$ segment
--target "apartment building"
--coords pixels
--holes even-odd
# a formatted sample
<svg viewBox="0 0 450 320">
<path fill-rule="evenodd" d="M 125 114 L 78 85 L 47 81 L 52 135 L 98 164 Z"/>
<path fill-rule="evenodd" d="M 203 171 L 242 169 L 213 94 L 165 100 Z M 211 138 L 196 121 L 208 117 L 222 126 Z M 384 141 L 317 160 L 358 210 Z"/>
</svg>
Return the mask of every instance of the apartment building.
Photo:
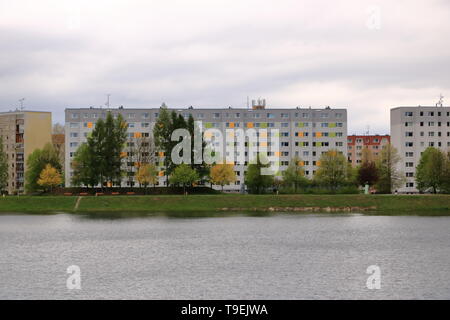
<svg viewBox="0 0 450 320">
<path fill-rule="evenodd" d="M 391 137 L 391 143 L 397 149 L 401 159 L 398 168 L 405 175 L 406 181 L 402 187 L 396 190 L 401 193 L 413 193 L 418 192 L 416 187 L 415 174 L 416 167 L 420 161 L 421 153 L 428 147 L 435 147 L 445 151 L 450 150 L 450 107 L 432 106 L 419 106 L 417 107 L 400 107 L 392 108 L 390 113 Z"/>
<path fill-rule="evenodd" d="M 14 110 L 16 111 L 4 112 L 0 113 L 0 135 L 3 140 L 4 148 L 7 155 L 8 165 L 8 177 L 7 190 L 10 195 L 19 192 L 24 193 L 24 182 L 28 156 L 37 148 L 41 148 L 47 143 L 52 143 L 51 135 L 52 125 L 51 112 L 25 111 Z"/>
<path fill-rule="evenodd" d="M 364 152 L 367 152 L 367 156 L 372 160 L 376 160 L 379 156 L 383 147 L 390 143 L 390 135 L 348 135 L 348 153 L 347 155 L 349 163 L 351 163 L 354 168 L 362 163 L 363 157 Z"/>
<path fill-rule="evenodd" d="M 196 121 L 201 121 L 203 130 L 212 129 L 218 129 L 224 138 L 228 129 L 254 129 L 259 144 L 268 145 L 268 155 L 278 159 L 279 170 L 277 174 L 286 169 L 293 157 L 299 157 L 304 165 L 307 176 L 311 178 L 316 171 L 319 159 L 322 153 L 332 149 L 337 149 L 345 155 L 347 150 L 347 110 L 342 108 L 334 109 L 329 107 L 321 109 L 301 108 L 265 108 L 265 101 L 252 102 L 252 108 L 206 108 L 196 109 L 191 107 L 182 109 L 171 109 L 187 119 L 191 114 Z M 87 138 L 95 126 L 96 121 L 101 118 L 105 118 L 108 110 L 96 108 L 69 108 L 65 110 L 66 154 L 65 158 L 66 176 L 66 186 L 70 186 L 71 178 L 73 174 L 70 164 L 77 149 Z M 153 127 L 159 115 L 160 108 L 134 109 L 120 108 L 110 110 L 115 117 L 120 113 L 128 123 L 129 146 L 133 144 L 133 139 L 152 136 Z M 234 162 L 237 179 L 234 185 L 226 186 L 224 190 L 233 191 L 239 191 L 244 185 L 244 175 L 247 167 L 249 154 L 249 146 L 245 145 L 245 163 Z M 271 131 L 271 129 L 278 129 L 277 137 L 279 142 L 275 152 L 271 151 L 270 138 L 265 141 L 259 132 L 264 130 Z M 121 186 L 133 186 L 137 184 L 131 172 L 122 182 Z M 164 185 L 166 181 L 163 171 L 162 161 L 157 161 L 160 172 L 159 185 Z M 220 146 L 224 156 L 229 156 L 226 143 L 222 145 L 213 143 L 214 147 Z M 240 156 L 239 151 L 235 151 L 235 158 Z M 233 143 L 239 150 L 239 142 Z M 161 153 L 156 153 L 158 157 L 164 157 Z M 123 160 L 133 164 L 133 160 Z"/>
</svg>

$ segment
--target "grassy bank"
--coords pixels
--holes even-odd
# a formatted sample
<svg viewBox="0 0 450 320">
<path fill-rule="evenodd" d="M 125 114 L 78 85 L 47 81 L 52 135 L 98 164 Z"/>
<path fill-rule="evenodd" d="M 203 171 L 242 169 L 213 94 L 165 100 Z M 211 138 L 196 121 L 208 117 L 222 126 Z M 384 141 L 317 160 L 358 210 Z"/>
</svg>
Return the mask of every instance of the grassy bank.
<svg viewBox="0 0 450 320">
<path fill-rule="evenodd" d="M 411 214 L 450 215 L 450 195 L 301 195 L 250 195 L 225 194 L 221 195 L 191 195 L 187 196 L 179 195 L 119 196 L 82 197 L 76 209 L 77 196 L 25 196 L 0 198 L 0 212 L 50 213 L 59 212 L 77 213 L 90 212 L 134 212 L 167 213 L 210 212 L 243 212 L 266 211 L 293 211 L 297 213 L 306 212 L 362 212 L 372 214 L 382 214 L 403 215 Z"/>
</svg>

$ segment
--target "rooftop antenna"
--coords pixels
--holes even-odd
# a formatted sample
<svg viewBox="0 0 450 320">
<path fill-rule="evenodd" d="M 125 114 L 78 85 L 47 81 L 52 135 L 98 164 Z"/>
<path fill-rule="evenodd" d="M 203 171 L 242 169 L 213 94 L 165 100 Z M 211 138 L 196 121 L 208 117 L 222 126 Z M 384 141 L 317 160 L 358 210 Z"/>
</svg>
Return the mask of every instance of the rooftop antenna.
<svg viewBox="0 0 450 320">
<path fill-rule="evenodd" d="M 436 106 L 443 107 L 443 99 L 444 97 L 441 93 L 439 99 L 439 100 L 436 104 Z"/>
<path fill-rule="evenodd" d="M 366 136 L 370 135 L 370 125 L 367 125 L 366 135 L 368 135 Z"/>
<path fill-rule="evenodd" d="M 25 98 L 20 98 L 22 99 L 19 99 L 20 104 L 20 108 L 23 112 L 24 107 L 23 104 L 23 100 L 24 102 Z"/>
<path fill-rule="evenodd" d="M 247 109 L 249 109 L 249 96 L 247 96 Z"/>
<path fill-rule="evenodd" d="M 111 94 L 107 94 L 106 97 L 107 95 L 107 100 L 105 104 L 107 107 L 109 111 L 110 108 L 110 98 Z"/>
</svg>

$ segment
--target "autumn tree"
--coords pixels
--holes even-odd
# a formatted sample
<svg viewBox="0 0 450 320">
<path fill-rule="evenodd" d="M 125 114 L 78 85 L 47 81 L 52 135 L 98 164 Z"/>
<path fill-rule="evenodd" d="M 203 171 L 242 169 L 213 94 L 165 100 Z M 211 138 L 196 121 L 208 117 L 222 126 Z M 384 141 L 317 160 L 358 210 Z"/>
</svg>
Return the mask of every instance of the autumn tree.
<svg viewBox="0 0 450 320">
<path fill-rule="evenodd" d="M 234 166 L 231 164 L 217 164 L 211 167 L 210 174 L 211 181 L 213 184 L 220 185 L 222 188 L 222 192 L 224 188 L 224 185 L 227 185 L 236 181 L 236 175 L 234 171 Z"/>
<path fill-rule="evenodd" d="M 53 187 L 54 187 L 61 184 L 62 183 L 62 179 L 61 175 L 56 168 L 53 167 L 49 164 L 47 164 L 40 174 L 39 178 L 37 182 L 37 183 L 45 189 L 49 188 L 51 193 Z"/>
<path fill-rule="evenodd" d="M 158 172 L 156 168 L 153 164 L 144 164 L 139 167 L 137 173 L 136 177 L 139 183 L 139 184 L 144 186 L 146 189 L 148 185 L 151 184 L 155 185 L 157 181 L 158 177 Z"/>
</svg>

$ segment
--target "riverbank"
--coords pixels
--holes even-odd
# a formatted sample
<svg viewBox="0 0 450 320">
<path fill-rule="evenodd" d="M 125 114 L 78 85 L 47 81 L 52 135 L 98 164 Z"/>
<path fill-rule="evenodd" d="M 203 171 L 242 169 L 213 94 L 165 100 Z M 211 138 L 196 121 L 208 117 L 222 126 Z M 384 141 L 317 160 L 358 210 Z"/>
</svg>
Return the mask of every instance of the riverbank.
<svg viewBox="0 0 450 320">
<path fill-rule="evenodd" d="M 68 213 L 103 212 L 172 213 L 231 212 L 290 212 L 297 213 L 320 212 L 352 212 L 372 214 L 407 215 L 416 215 L 420 214 L 433 215 L 450 215 L 450 195 L 311 195 L 298 194 L 294 195 L 255 195 L 222 194 L 218 195 L 161 195 L 139 196 L 87 196 L 83 197 L 71 196 L 11 196 L 0 199 L 0 213 L 12 212 L 33 213 L 51 213 L 64 212 Z"/>
</svg>

